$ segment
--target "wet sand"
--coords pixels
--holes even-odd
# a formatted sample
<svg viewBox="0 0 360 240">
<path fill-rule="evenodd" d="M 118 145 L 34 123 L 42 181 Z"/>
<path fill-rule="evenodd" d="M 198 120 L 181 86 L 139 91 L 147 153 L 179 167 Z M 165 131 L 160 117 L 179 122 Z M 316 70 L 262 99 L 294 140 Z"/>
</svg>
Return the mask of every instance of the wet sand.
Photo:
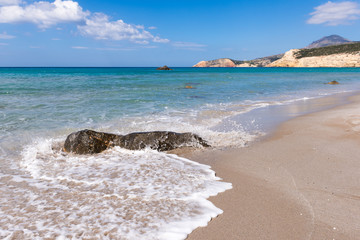
<svg viewBox="0 0 360 240">
<path fill-rule="evenodd" d="M 224 181 L 233 183 L 234 188 L 209 199 L 225 212 L 211 221 L 207 227 L 198 228 L 189 235 L 188 239 L 194 240 L 211 239 L 272 239 L 281 240 L 312 239 L 316 240 L 333 239 L 360 239 L 360 95 L 350 97 L 350 103 L 330 109 L 297 117 L 284 123 L 269 137 L 244 148 L 227 150 L 179 151 L 178 154 L 195 161 L 209 165 Z"/>
</svg>

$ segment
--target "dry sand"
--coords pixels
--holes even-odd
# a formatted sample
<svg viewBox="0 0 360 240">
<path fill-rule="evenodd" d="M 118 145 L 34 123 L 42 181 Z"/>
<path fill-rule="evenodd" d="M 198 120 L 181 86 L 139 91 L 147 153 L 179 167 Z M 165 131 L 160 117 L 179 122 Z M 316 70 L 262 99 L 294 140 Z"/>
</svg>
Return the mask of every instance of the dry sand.
<svg viewBox="0 0 360 240">
<path fill-rule="evenodd" d="M 184 151 L 181 155 L 193 160 L 210 165 L 223 180 L 232 184 L 234 188 L 209 199 L 217 206 L 224 210 L 223 214 L 212 220 L 207 227 L 198 228 L 187 237 L 192 240 L 229 239 L 236 239 L 257 240 L 264 239 L 285 240 L 308 239 L 320 240 L 331 239 L 360 239 L 360 96 L 353 96 L 350 103 L 333 109 L 301 116 L 284 123 L 271 136 L 248 147 L 223 151 L 219 150 L 209 150 L 193 152 Z"/>
</svg>

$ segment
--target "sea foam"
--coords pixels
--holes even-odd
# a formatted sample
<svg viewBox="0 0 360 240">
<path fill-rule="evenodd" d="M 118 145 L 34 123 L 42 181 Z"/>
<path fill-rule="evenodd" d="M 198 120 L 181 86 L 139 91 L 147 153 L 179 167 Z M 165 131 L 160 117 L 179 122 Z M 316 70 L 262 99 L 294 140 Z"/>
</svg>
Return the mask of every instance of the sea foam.
<svg viewBox="0 0 360 240">
<path fill-rule="evenodd" d="M 60 140 L 39 140 L 36 144 L 29 145 L 22 153 L 22 159 L 19 165 L 28 173 L 20 176 L 0 176 L 1 180 L 0 188 L 4 194 L 0 199 L 0 206 L 1 224 L 0 237 L 6 239 L 42 239 L 46 238 L 69 239 L 95 238 L 100 239 L 184 239 L 191 231 L 200 226 L 205 226 L 214 217 L 223 212 L 206 199 L 230 188 L 232 184 L 221 181 L 209 167 L 174 155 L 158 152 L 147 149 L 143 151 L 129 151 L 117 147 L 95 155 L 83 155 L 79 156 L 65 153 L 58 147 Z"/>
</svg>

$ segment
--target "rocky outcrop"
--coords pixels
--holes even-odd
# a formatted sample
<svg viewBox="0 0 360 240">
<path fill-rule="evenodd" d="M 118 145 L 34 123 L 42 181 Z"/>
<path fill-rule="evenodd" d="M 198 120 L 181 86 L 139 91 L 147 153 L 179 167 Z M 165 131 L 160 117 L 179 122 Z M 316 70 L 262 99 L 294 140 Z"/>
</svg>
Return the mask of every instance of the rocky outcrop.
<svg viewBox="0 0 360 240">
<path fill-rule="evenodd" d="M 282 58 L 271 63 L 266 66 L 269 67 L 294 67 L 297 63 L 298 65 L 298 61 L 295 56 L 294 53 L 296 53 L 300 50 L 296 49 L 292 49 L 287 52 L 286 52 Z"/>
<path fill-rule="evenodd" d="M 202 61 L 193 66 L 194 67 L 234 67 L 236 66 L 233 60 L 226 58 L 220 58 L 222 59 L 218 59 L 209 61 Z"/>
<path fill-rule="evenodd" d="M 250 67 L 257 67 L 257 66 L 252 64 L 248 62 L 244 62 L 244 63 L 237 64 L 235 67 L 243 68 Z"/>
<path fill-rule="evenodd" d="M 282 54 L 278 54 L 280 55 L 276 55 L 260 58 L 258 58 L 253 60 L 245 61 L 234 60 L 227 58 L 218 59 L 209 61 L 202 61 L 193 66 L 194 67 L 264 67 L 268 65 L 270 63 L 279 59 L 284 55 Z"/>
<path fill-rule="evenodd" d="M 162 67 L 160 67 L 155 70 L 174 70 L 170 68 L 169 67 L 165 65 Z"/>
<path fill-rule="evenodd" d="M 140 150 L 145 148 L 149 148 L 160 151 L 167 151 L 182 147 L 209 147 L 206 141 L 194 134 L 190 133 L 179 133 L 164 131 L 145 132 L 133 133 L 126 135 L 119 135 L 89 130 L 88 129 L 72 133 L 67 138 L 64 145 L 64 149 L 66 152 L 70 152 L 78 154 L 90 154 L 99 153 L 111 147 L 117 146 L 131 150 Z"/>
<path fill-rule="evenodd" d="M 238 61 L 235 63 L 237 63 L 236 67 L 265 67 L 269 64 L 283 57 L 285 55 L 283 54 L 277 54 L 279 55 L 274 55 L 266 57 L 254 59 L 255 60 L 245 61 Z"/>
<path fill-rule="evenodd" d="M 327 55 L 318 56 L 304 57 L 299 57 L 300 49 L 293 49 L 287 52 L 286 52 L 284 56 L 280 59 L 267 65 L 267 67 L 360 67 L 360 51 L 349 53 L 342 53 Z"/>
</svg>

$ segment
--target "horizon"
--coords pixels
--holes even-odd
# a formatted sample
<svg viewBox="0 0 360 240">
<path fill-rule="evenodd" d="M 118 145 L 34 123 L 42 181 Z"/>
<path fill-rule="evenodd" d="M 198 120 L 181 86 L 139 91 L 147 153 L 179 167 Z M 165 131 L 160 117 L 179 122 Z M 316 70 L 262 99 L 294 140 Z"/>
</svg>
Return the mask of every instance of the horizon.
<svg viewBox="0 0 360 240">
<path fill-rule="evenodd" d="M 142 1 L 121 3 L 109 0 L 99 3 L 93 0 L 87 1 L 64 1 L 60 0 L 44 1 L 0 0 L 0 67 L 36 67 L 81 68 L 112 67 L 116 68 L 127 67 L 157 67 L 165 65 L 176 67 L 191 67 L 199 61 L 226 58 L 237 60 L 249 60 L 283 53 L 293 48 L 302 48 L 323 37 L 336 34 L 352 41 L 358 41 L 360 34 L 353 30 L 359 27 L 360 5 L 358 1 L 308 1 L 297 3 L 277 0 L 270 3 L 263 0 L 250 2 L 240 1 L 229 1 L 225 3 L 185 0 L 180 2 L 154 1 Z"/>
</svg>

